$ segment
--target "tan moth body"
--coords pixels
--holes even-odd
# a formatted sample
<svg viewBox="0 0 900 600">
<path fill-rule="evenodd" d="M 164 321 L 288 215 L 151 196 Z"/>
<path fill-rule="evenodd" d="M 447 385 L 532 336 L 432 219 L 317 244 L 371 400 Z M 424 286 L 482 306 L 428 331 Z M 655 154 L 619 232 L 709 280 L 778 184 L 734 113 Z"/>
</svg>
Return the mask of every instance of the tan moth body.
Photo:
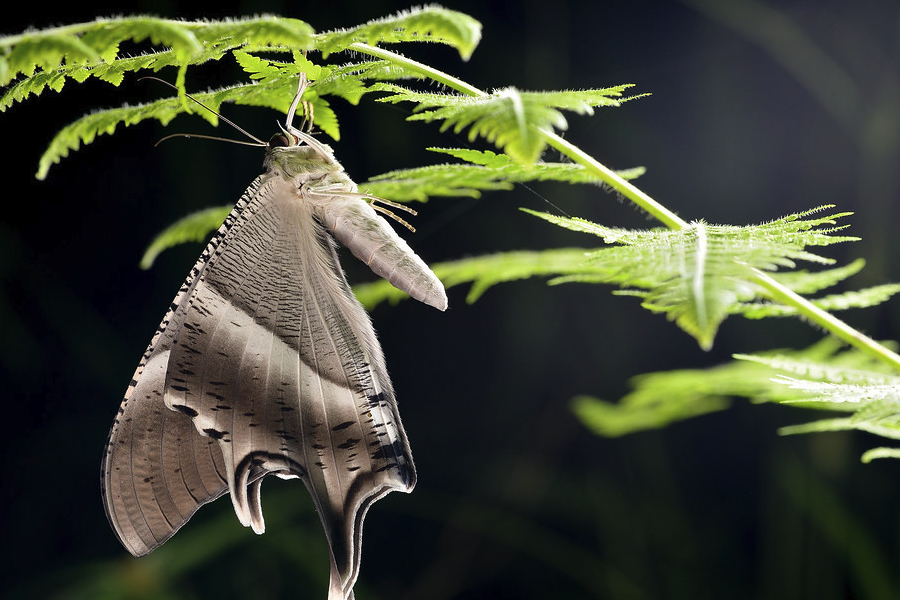
<svg viewBox="0 0 900 600">
<path fill-rule="evenodd" d="M 353 295 L 338 262 L 333 236 L 386 280 L 420 300 L 444 311 L 448 303 L 441 282 L 361 195 L 327 147 L 290 127 L 267 149 L 264 172 L 246 190 L 186 279 L 142 358 L 112 428 L 103 465 L 103 498 L 109 519 L 122 544 L 135 556 L 147 554 L 170 538 L 200 506 L 229 492 L 239 521 L 260 534 L 264 530 L 259 487 L 265 474 L 302 478 L 315 502 L 331 548 L 330 600 L 351 598 L 358 571 L 363 518 L 370 504 L 392 490 L 411 491 L 417 477 L 381 349 L 367 314 Z"/>
</svg>

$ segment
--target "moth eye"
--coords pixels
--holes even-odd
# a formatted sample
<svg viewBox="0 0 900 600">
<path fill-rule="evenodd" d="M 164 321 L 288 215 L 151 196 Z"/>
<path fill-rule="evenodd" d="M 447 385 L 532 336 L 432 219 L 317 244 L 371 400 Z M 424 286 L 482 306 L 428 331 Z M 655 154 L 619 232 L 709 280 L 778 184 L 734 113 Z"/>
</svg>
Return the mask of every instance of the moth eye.
<svg viewBox="0 0 900 600">
<path fill-rule="evenodd" d="M 296 141 L 292 140 L 286 135 L 282 133 L 277 133 L 269 140 L 268 147 L 286 147 L 296 145 Z"/>
</svg>

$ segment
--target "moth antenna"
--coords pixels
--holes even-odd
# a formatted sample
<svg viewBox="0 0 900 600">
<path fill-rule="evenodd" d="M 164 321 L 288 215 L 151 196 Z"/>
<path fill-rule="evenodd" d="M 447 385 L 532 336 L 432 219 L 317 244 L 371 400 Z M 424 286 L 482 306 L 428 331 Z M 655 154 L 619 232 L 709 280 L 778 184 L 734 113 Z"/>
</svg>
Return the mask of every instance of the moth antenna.
<svg viewBox="0 0 900 600">
<path fill-rule="evenodd" d="M 163 137 L 154 144 L 154 148 L 163 142 L 176 137 L 193 138 L 205 139 L 209 140 L 226 142 L 241 145 L 253 146 L 254 147 L 267 146 L 264 143 L 252 142 L 231 139 L 222 137 L 206 135 L 202 134 L 180 133 L 176 133 Z"/>
<path fill-rule="evenodd" d="M 189 99 L 216 116 L 239 132 L 258 143 L 254 145 L 266 146 L 267 144 L 238 125 L 203 103 L 191 95 L 185 92 L 185 96 Z M 146 79 L 154 80 L 164 84 L 178 91 L 177 87 L 169 82 L 160 78 L 150 76 L 146 76 L 139 79 L 139 81 Z"/>
</svg>

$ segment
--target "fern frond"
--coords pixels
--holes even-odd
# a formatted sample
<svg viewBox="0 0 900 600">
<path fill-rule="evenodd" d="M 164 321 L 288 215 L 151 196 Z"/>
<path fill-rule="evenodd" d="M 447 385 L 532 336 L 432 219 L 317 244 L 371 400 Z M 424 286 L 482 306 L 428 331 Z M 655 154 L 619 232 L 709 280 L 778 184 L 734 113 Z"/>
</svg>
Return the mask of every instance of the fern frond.
<svg viewBox="0 0 900 600">
<path fill-rule="evenodd" d="M 775 273 L 772 277 L 795 292 L 802 294 L 810 294 L 831 287 L 860 272 L 865 267 L 866 261 L 860 258 L 851 262 L 846 265 L 812 272 L 804 269 Z"/>
<path fill-rule="evenodd" d="M 788 373 L 791 377 L 841 383 L 886 385 L 896 381 L 897 375 L 892 369 L 862 353 L 848 350 L 842 351 L 843 345 L 832 338 L 826 338 L 820 343 L 802 351 L 791 352 L 781 351 L 753 354 L 735 354 L 734 358 L 739 361 L 763 365 L 774 373 Z M 785 392 L 776 397 L 776 401 L 790 401 L 797 402 L 807 398 L 798 392 Z M 788 389 L 779 384 L 782 389 Z"/>
<path fill-rule="evenodd" d="M 875 459 L 884 458 L 900 458 L 900 448 L 894 448 L 880 447 L 878 448 L 874 448 L 865 452 L 861 458 L 861 462 L 868 463 Z"/>
<path fill-rule="evenodd" d="M 466 298 L 467 303 L 473 303 L 489 288 L 500 283 L 539 276 L 556 275 L 562 273 L 575 273 L 585 268 L 586 249 L 570 248 L 535 252 L 526 251 L 501 253 L 473 258 L 434 264 L 431 268 L 447 289 L 466 283 L 473 283 Z M 363 305 L 370 309 L 384 301 L 395 303 L 408 297 L 406 293 L 399 291 L 384 280 L 378 280 L 370 283 L 354 286 L 354 293 Z"/>
<path fill-rule="evenodd" d="M 809 300 L 812 304 L 823 310 L 832 312 L 856 308 L 864 308 L 881 304 L 900 292 L 900 284 L 884 284 L 858 290 L 853 290 L 839 294 L 829 295 Z M 796 307 L 766 302 L 757 303 L 743 303 L 735 307 L 734 313 L 739 314 L 751 319 L 759 319 L 769 317 L 797 316 L 800 312 Z"/>
<path fill-rule="evenodd" d="M 346 50 L 353 44 L 359 42 L 374 45 L 381 43 L 417 42 L 423 41 L 446 44 L 456 49 L 464 60 L 468 59 L 474 51 L 480 41 L 481 35 L 481 23 L 466 14 L 436 6 L 426 6 L 401 12 L 393 16 L 375 20 L 353 28 L 324 33 L 316 36 L 316 48 L 325 57 L 332 53 Z"/>
<path fill-rule="evenodd" d="M 727 409 L 730 405 L 728 398 L 711 395 L 705 395 L 687 386 L 679 386 L 679 382 L 673 377 L 665 379 L 663 383 L 672 387 L 664 399 L 652 390 L 646 395 L 635 392 L 627 396 L 618 404 L 612 403 L 593 397 L 584 395 L 573 398 L 571 402 L 571 409 L 582 423 L 590 430 L 599 435 L 607 437 L 618 437 L 641 431 L 664 428 L 672 423 Z M 711 374 L 712 380 L 707 380 L 712 386 L 719 377 L 715 374 Z M 696 379 L 688 374 L 686 381 L 692 382 Z M 728 378 L 729 372 L 723 371 L 720 376 Z"/>
<path fill-rule="evenodd" d="M 413 169 L 397 170 L 375 176 L 360 186 L 373 195 L 397 201 L 415 200 L 424 201 L 433 196 L 458 196 L 479 197 L 481 191 L 511 189 L 513 184 L 534 181 L 554 181 L 570 183 L 601 184 L 599 180 L 584 167 L 573 163 L 541 163 L 525 164 L 514 161 L 507 155 L 487 151 L 428 148 L 430 150 L 465 160 L 471 164 L 442 164 Z M 623 179 L 633 179 L 644 173 L 643 167 L 615 172 Z"/>
<path fill-rule="evenodd" d="M 422 78 L 421 73 L 382 60 L 353 63 L 332 67 L 326 76 L 317 81 L 312 90 L 321 95 L 339 96 L 351 104 L 356 105 L 364 94 L 372 90 L 366 85 L 366 81 L 388 81 L 400 79 L 411 79 Z"/>
<path fill-rule="evenodd" d="M 779 374 L 770 380 L 782 385 L 790 396 L 778 401 L 809 408 L 851 412 L 849 417 L 823 420 L 782 428 L 779 433 L 792 434 L 847 430 L 859 430 L 894 439 L 900 439 L 900 375 L 882 363 L 855 351 L 847 351 L 837 355 L 836 360 L 825 362 L 799 360 L 778 356 L 737 355 L 736 358 L 765 365 Z M 871 460 L 872 455 L 864 456 L 863 460 Z"/>
<path fill-rule="evenodd" d="M 149 103 L 110 109 L 89 114 L 65 127 L 57 133 L 40 160 L 36 178 L 44 179 L 52 165 L 58 162 L 70 152 L 93 141 L 97 135 L 112 134 L 119 123 L 128 127 L 149 119 L 154 119 L 165 125 L 181 113 L 187 112 L 190 106 L 184 104 L 177 98 L 168 98 Z M 287 112 L 296 82 L 285 78 L 280 89 L 273 85 L 266 87 L 248 84 L 234 86 L 210 92 L 193 94 L 195 98 L 213 110 L 218 110 L 222 103 L 228 101 L 244 105 L 268 107 L 281 112 Z M 206 110 L 199 110 L 196 114 L 215 125 L 218 119 L 216 115 Z M 313 99 L 316 109 L 325 114 L 329 111 L 326 105 Z"/>
<path fill-rule="evenodd" d="M 555 279 L 552 283 L 579 281 L 614 283 L 632 288 L 622 293 L 641 297 L 644 308 L 663 313 L 696 339 L 703 348 L 710 348 L 721 321 L 737 310 L 738 303 L 765 296 L 753 282 L 752 269 L 772 270 L 794 267 L 797 259 L 829 265 L 833 261 L 806 250 L 806 246 L 821 246 L 858 239 L 833 234 L 844 227 L 827 227 L 848 213 L 830 214 L 815 218 L 806 218 L 827 207 L 794 214 L 761 225 L 740 227 L 695 222 L 683 229 L 626 230 L 606 227 L 583 219 L 564 217 L 525 210 L 531 214 L 568 229 L 593 234 L 619 246 L 594 251 L 588 259 L 594 270 Z"/>
<path fill-rule="evenodd" d="M 826 338 L 809 348 L 795 351 L 782 350 L 752 355 L 735 355 L 734 361 L 713 368 L 669 371 L 640 375 L 631 381 L 634 390 L 615 404 L 587 397 L 573 399 L 573 408 L 583 423 L 596 433 L 607 436 L 615 436 L 662 426 L 723 407 L 730 397 L 744 397 L 756 402 L 778 402 L 801 408 L 850 412 L 852 416 L 826 419 L 780 429 L 783 434 L 806 433 L 857 429 L 900 440 L 900 376 L 882 362 L 854 349 L 846 349 L 835 338 Z M 870 458 L 893 455 L 892 451 L 874 450 Z"/>
<path fill-rule="evenodd" d="M 505 88 L 483 96 L 421 92 L 392 84 L 375 84 L 372 89 L 391 93 L 378 101 L 396 103 L 404 100 L 418 104 L 409 120 L 442 121 L 441 131 L 451 129 L 457 134 L 468 127 L 470 142 L 481 136 L 519 162 L 534 163 L 547 145 L 541 130 L 564 130 L 569 126 L 561 111 L 568 110 L 583 114 L 592 114 L 595 106 L 617 106 L 627 100 L 638 97 L 622 98 L 622 92 L 633 85 L 627 84 L 603 89 L 550 92 L 524 92 L 511 88 Z"/>
<path fill-rule="evenodd" d="M 163 251 L 176 245 L 189 242 L 201 242 L 207 240 L 209 236 L 209 232 L 219 227 L 232 209 L 232 206 L 210 208 L 192 213 L 180 219 L 159 233 L 147 248 L 140 262 L 140 268 L 149 269 L 159 254 Z"/>
<path fill-rule="evenodd" d="M 808 423 L 781 428 L 778 432 L 784 435 L 807 433 L 858 430 L 893 439 L 900 439 L 900 383 L 890 387 L 870 386 L 858 386 L 853 388 L 836 384 L 827 385 L 811 382 L 789 381 L 788 385 L 795 386 L 811 394 L 820 393 L 823 397 L 822 402 L 831 407 L 835 406 L 835 398 L 841 398 L 843 404 L 852 403 L 854 412 L 849 417 L 818 420 Z"/>
<path fill-rule="evenodd" d="M 449 44 L 468 57 L 480 39 L 480 26 L 472 17 L 437 7 L 424 7 L 348 30 L 315 35 L 311 27 L 302 21 L 266 16 L 234 20 L 189 22 L 145 17 L 113 18 L 0 38 L 0 87 L 23 75 L 0 96 L 0 112 L 29 96 L 48 90 L 61 91 L 68 78 L 80 82 L 92 76 L 119 86 L 126 73 L 176 66 L 180 69 L 175 83 L 183 108 L 176 109 L 166 102 L 140 107 L 125 107 L 91 114 L 60 132 L 42 159 L 37 175 L 43 179 L 49 166 L 102 133 L 112 133 L 117 123 L 129 125 L 150 117 L 167 123 L 177 112 L 194 112 L 185 100 L 184 76 L 187 66 L 220 59 L 230 52 L 259 87 L 251 94 L 236 93 L 224 99 L 281 109 L 288 106 L 301 69 L 314 84 L 304 98 L 314 106 L 316 125 L 332 138 L 339 139 L 337 118 L 324 97 L 337 96 L 356 104 L 367 90 L 365 80 L 391 81 L 401 78 L 422 78 L 421 69 L 408 68 L 404 60 L 377 60 L 336 67 L 316 65 L 299 51 L 320 49 L 326 54 L 350 49 L 361 42 L 431 41 Z M 124 43 L 149 43 L 151 51 L 133 57 L 120 48 Z M 278 62 L 256 56 L 259 52 L 291 53 L 291 62 Z M 212 115 L 204 115 L 213 124 L 217 119 Z"/>
<path fill-rule="evenodd" d="M 673 423 L 728 408 L 733 397 L 743 397 L 759 402 L 795 399 L 796 395 L 784 386 L 770 380 L 774 370 L 762 361 L 752 362 L 737 360 L 706 369 L 683 369 L 643 374 L 632 378 L 628 384 L 633 390 L 615 403 L 588 396 L 577 396 L 572 401 L 572 409 L 581 422 L 594 433 L 608 437 L 616 437 L 647 430 L 661 428 Z M 815 346 L 801 351 L 778 351 L 761 356 L 776 356 L 797 361 L 828 360 L 841 345 L 834 340 L 827 338 Z"/>
<path fill-rule="evenodd" d="M 5 93 L 0 102 L 0 111 L 12 104 L 47 88 L 60 91 L 67 76 L 81 82 L 92 75 L 118 86 L 124 73 L 144 69 L 158 69 L 171 65 L 186 66 L 220 58 L 231 48 L 262 48 L 286 51 L 312 48 L 314 30 L 303 21 L 267 16 L 250 18 L 218 21 L 180 21 L 147 17 L 100 18 L 92 22 L 23 33 L 18 35 L 0 37 L 0 86 L 6 85 L 21 75 L 27 77 Z M 119 48 L 124 42 L 139 43 L 146 41 L 160 50 L 135 57 L 129 56 Z"/>
</svg>

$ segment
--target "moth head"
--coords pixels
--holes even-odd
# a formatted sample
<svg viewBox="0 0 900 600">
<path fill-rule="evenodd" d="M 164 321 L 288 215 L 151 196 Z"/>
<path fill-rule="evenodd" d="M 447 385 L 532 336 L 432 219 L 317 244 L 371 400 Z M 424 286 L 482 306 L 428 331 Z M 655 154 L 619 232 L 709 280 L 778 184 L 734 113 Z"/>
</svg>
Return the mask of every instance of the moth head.
<svg viewBox="0 0 900 600">
<path fill-rule="evenodd" d="M 279 124 L 280 133 L 276 133 L 269 141 L 268 146 L 269 149 L 282 147 L 287 148 L 291 148 L 303 146 L 307 146 L 311 148 L 325 160 L 334 160 L 334 154 L 332 149 L 328 146 L 316 140 L 313 136 L 290 125 L 282 126 Z"/>
<path fill-rule="evenodd" d="M 298 140 L 289 134 L 285 133 L 277 133 L 272 136 L 267 144 L 268 148 L 285 147 L 290 147 L 299 145 Z"/>
<path fill-rule="evenodd" d="M 267 144 L 267 151 L 264 166 L 268 169 L 276 169 L 290 177 L 315 173 L 324 174 L 343 170 L 335 158 L 331 148 L 315 139 L 310 135 L 291 126 L 282 127 L 280 132 L 273 135 Z"/>
</svg>

